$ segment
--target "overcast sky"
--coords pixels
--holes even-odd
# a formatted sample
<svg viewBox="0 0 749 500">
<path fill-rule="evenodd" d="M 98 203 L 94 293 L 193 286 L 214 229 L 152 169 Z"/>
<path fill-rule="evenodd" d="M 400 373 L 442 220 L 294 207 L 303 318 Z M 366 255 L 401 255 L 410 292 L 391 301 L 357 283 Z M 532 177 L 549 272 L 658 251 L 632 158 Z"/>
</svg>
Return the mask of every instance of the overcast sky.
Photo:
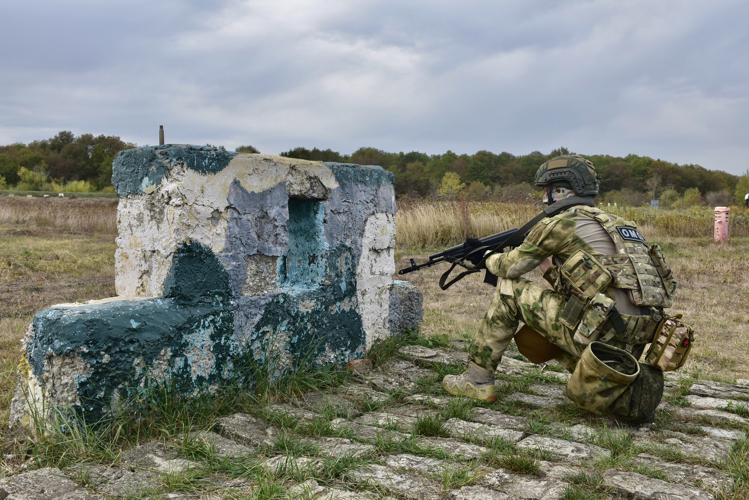
<svg viewBox="0 0 749 500">
<path fill-rule="evenodd" d="M 248 143 L 271 155 L 297 146 L 329 148 L 349 154 L 363 145 L 393 151 L 473 153 L 478 150 L 523 154 L 564 146 L 581 154 L 642 155 L 741 174 L 749 168 L 749 5 L 745 0 L 589 0 L 446 1 L 272 0 L 264 1 L 88 0 L 0 2 L 0 144 L 52 137 L 60 130 L 118 136 L 141 145 L 158 143 L 158 125 L 165 126 L 167 143 L 220 144 L 230 149 Z"/>
</svg>

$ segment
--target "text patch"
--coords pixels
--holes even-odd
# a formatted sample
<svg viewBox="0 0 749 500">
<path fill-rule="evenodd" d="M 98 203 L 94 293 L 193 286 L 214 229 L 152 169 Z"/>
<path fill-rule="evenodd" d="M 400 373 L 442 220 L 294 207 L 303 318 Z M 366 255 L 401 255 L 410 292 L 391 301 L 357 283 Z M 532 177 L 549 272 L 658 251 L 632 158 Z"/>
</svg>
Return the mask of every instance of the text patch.
<svg viewBox="0 0 749 500">
<path fill-rule="evenodd" d="M 617 226 L 616 228 L 624 240 L 637 241 L 645 243 L 643 236 L 635 229 L 630 227 L 625 227 Z"/>
</svg>

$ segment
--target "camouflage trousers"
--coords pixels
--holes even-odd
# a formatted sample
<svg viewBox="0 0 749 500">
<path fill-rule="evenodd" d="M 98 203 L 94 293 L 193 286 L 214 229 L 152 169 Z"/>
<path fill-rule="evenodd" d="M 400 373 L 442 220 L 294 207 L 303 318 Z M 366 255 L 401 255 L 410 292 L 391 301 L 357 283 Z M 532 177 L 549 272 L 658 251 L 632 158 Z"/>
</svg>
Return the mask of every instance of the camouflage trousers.
<svg viewBox="0 0 749 500">
<path fill-rule="evenodd" d="M 482 321 L 469 353 L 470 360 L 482 367 L 494 371 L 499 363 L 505 350 L 515 335 L 521 322 L 527 325 L 564 351 L 563 355 L 555 359 L 568 369 L 573 369 L 585 346 L 573 341 L 573 333 L 559 321 L 559 316 L 566 304 L 565 296 L 522 278 L 518 279 L 500 279 L 489 307 Z"/>
</svg>

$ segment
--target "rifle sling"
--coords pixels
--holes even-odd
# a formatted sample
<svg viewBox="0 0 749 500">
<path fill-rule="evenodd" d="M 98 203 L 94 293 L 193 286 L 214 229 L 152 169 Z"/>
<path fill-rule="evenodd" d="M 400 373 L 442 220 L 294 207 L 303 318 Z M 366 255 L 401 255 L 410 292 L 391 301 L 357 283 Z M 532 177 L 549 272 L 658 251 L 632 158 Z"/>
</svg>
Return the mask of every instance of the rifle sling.
<svg viewBox="0 0 749 500">
<path fill-rule="evenodd" d="M 553 216 L 573 206 L 582 205 L 594 207 L 596 205 L 591 197 L 580 197 L 574 196 L 555 202 L 548 206 L 540 213 L 501 244 L 491 249 L 484 257 L 479 265 L 472 269 L 469 269 L 461 273 L 453 279 L 446 283 L 445 282 L 455 267 L 463 262 L 467 256 L 472 254 L 480 250 L 484 251 L 489 247 L 480 247 L 470 252 L 465 256 L 453 262 L 451 266 L 441 277 L 439 281 L 439 285 L 442 290 L 445 290 L 468 275 L 478 272 L 488 256 L 492 254 L 497 253 L 506 247 L 514 247 L 523 242 L 526 236 L 534 226 L 544 218 Z"/>
</svg>

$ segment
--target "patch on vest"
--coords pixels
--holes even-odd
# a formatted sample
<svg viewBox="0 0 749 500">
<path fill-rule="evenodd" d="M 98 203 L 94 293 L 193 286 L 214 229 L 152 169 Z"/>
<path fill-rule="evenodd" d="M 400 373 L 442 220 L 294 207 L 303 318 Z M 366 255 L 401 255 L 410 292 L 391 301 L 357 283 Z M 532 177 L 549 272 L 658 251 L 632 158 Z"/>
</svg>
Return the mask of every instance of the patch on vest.
<svg viewBox="0 0 749 500">
<path fill-rule="evenodd" d="M 637 241 L 645 243 L 645 239 L 643 237 L 636 229 L 629 227 L 625 227 L 617 226 L 616 228 L 622 237 L 623 239 L 631 241 Z"/>
</svg>

